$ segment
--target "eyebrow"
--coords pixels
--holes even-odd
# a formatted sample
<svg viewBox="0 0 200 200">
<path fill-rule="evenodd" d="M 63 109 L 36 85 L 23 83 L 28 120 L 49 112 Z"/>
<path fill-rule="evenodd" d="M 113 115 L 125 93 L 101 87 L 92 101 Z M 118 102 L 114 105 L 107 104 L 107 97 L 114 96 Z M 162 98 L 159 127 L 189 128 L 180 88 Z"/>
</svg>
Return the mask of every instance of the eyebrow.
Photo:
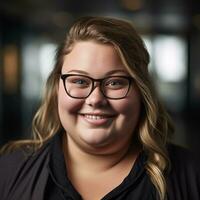
<svg viewBox="0 0 200 200">
<path fill-rule="evenodd" d="M 105 76 L 106 76 L 112 75 L 116 73 L 121 73 L 128 74 L 128 72 L 124 70 L 122 70 L 118 69 L 120 70 L 112 70 L 106 73 L 105 72 Z M 91 75 L 87 72 L 82 70 L 71 70 L 66 73 L 79 73 L 77 74 Z"/>
</svg>

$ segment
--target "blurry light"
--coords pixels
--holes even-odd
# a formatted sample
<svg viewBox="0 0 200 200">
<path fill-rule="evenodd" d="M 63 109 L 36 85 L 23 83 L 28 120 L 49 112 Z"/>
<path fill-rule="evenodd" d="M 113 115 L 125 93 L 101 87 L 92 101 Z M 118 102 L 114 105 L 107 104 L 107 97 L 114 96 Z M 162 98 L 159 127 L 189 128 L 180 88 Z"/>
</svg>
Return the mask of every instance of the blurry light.
<svg viewBox="0 0 200 200">
<path fill-rule="evenodd" d="M 55 13 L 52 17 L 52 20 L 56 26 L 60 27 L 61 28 L 66 27 L 66 24 L 70 22 L 71 20 L 72 22 L 72 17 L 70 13 L 64 12 L 57 12 L 59 13 Z"/>
<path fill-rule="evenodd" d="M 173 13 L 163 13 L 159 18 L 157 22 L 162 26 L 171 29 L 173 28 L 175 30 L 179 30 L 179 31 L 184 29 L 187 28 L 187 22 L 188 24 L 187 17 L 186 15 L 182 15 Z"/>
<path fill-rule="evenodd" d="M 8 93 L 13 93 L 17 91 L 18 83 L 18 58 L 17 47 L 13 45 L 9 45 L 5 47 L 4 51 L 3 64 L 4 62 L 3 68 L 4 86 L 5 91 Z"/>
<path fill-rule="evenodd" d="M 22 93 L 24 97 L 29 98 L 37 98 L 40 93 L 40 82 L 39 71 L 40 73 L 38 58 L 38 47 L 35 41 L 31 40 L 29 41 L 28 41 L 23 45 L 22 58 L 22 67 L 23 65 L 22 72 Z"/>
<path fill-rule="evenodd" d="M 144 3 L 143 0 L 123 0 L 121 1 L 123 5 L 126 9 L 131 10 L 133 11 L 138 10 L 142 8 Z"/>
<path fill-rule="evenodd" d="M 56 45 L 54 44 L 50 44 L 51 43 L 47 44 L 43 44 L 40 48 L 39 55 L 39 61 L 40 69 L 43 82 L 44 80 L 45 82 L 50 72 L 53 68 L 54 64 L 54 60 L 56 49 Z"/>
<path fill-rule="evenodd" d="M 49 74 L 52 69 L 54 64 L 53 60 L 54 60 L 55 49 L 56 47 L 54 44 L 46 42 L 45 40 L 41 39 L 27 39 L 23 46 L 22 63 L 23 67 L 22 74 L 22 92 L 23 96 L 29 99 L 35 99 L 33 98 L 39 99 L 41 95 L 42 89 L 47 78 Z"/>
<path fill-rule="evenodd" d="M 186 45 L 183 39 L 179 37 L 175 36 L 157 36 L 155 40 L 155 53 L 154 57 L 155 65 L 155 69 L 157 73 L 159 78 L 163 81 L 168 82 L 179 82 L 185 79 L 187 71 L 186 70 L 186 64 L 187 60 L 186 51 Z"/>
</svg>

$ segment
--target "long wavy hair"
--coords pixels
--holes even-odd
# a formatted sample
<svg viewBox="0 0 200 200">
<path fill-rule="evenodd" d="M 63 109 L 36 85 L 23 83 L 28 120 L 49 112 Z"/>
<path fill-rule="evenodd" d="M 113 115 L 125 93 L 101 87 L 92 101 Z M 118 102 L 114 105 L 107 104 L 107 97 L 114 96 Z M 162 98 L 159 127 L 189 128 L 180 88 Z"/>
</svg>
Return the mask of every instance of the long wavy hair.
<svg viewBox="0 0 200 200">
<path fill-rule="evenodd" d="M 161 104 L 154 89 L 153 85 L 148 72 L 149 55 L 141 38 L 137 33 L 131 23 L 123 20 L 103 17 L 83 17 L 73 24 L 66 37 L 64 42 L 57 51 L 55 66 L 50 75 L 47 81 L 46 88 L 41 105 L 34 117 L 32 125 L 33 129 L 33 138 L 29 140 L 17 141 L 4 146 L 1 151 L 4 152 L 17 147 L 25 145 L 32 145 L 37 149 L 39 148 L 54 135 L 63 129 L 59 119 L 58 112 L 57 92 L 64 56 L 70 52 L 75 44 L 80 41 L 93 41 L 102 44 L 110 44 L 116 49 L 124 65 L 130 74 L 134 79 L 142 98 L 142 111 L 138 126 L 138 137 L 143 149 L 147 155 L 146 170 L 151 180 L 158 192 L 160 199 L 163 200 L 166 198 L 166 192 L 167 188 L 165 175 L 170 166 L 170 162 L 166 148 L 169 137 L 174 131 L 173 126 L 167 113 Z"/>
</svg>

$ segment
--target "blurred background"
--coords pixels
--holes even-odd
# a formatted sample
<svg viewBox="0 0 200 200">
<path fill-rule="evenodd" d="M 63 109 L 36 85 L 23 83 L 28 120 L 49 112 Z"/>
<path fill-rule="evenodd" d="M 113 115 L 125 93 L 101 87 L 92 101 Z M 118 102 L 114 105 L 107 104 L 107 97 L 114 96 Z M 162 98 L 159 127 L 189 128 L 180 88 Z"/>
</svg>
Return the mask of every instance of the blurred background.
<svg viewBox="0 0 200 200">
<path fill-rule="evenodd" d="M 176 143 L 189 147 L 196 152 L 200 152 L 200 60 L 200 4 L 199 0 L 96 0 L 59 0 L 55 1 L 51 0 L 19 0 L 17 1 L 11 0 L 1 1 L 0 2 L 0 145 L 10 140 L 25 138 L 30 137 L 31 131 L 31 121 L 40 101 L 45 81 L 54 64 L 54 58 L 56 49 L 65 36 L 66 32 L 74 21 L 81 16 L 89 15 L 108 16 L 130 20 L 134 25 L 143 38 L 150 53 L 151 57 L 151 62 L 149 68 L 155 82 L 156 87 L 161 98 L 172 118 L 176 127 L 176 133 L 173 139 Z"/>
</svg>

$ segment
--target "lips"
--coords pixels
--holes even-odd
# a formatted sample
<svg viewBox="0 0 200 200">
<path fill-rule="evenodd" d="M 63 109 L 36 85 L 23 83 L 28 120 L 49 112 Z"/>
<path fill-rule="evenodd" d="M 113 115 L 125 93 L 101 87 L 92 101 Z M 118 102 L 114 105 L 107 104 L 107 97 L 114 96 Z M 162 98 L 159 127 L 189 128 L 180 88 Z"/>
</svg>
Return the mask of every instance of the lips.
<svg viewBox="0 0 200 200">
<path fill-rule="evenodd" d="M 86 114 L 81 114 L 82 118 L 88 123 L 92 125 L 101 126 L 99 125 L 104 125 L 110 122 L 111 122 L 111 120 L 116 116 L 114 115 L 102 113 L 100 114 L 101 113 L 96 114 L 98 113 L 93 114 L 95 113 L 84 113 Z"/>
</svg>

